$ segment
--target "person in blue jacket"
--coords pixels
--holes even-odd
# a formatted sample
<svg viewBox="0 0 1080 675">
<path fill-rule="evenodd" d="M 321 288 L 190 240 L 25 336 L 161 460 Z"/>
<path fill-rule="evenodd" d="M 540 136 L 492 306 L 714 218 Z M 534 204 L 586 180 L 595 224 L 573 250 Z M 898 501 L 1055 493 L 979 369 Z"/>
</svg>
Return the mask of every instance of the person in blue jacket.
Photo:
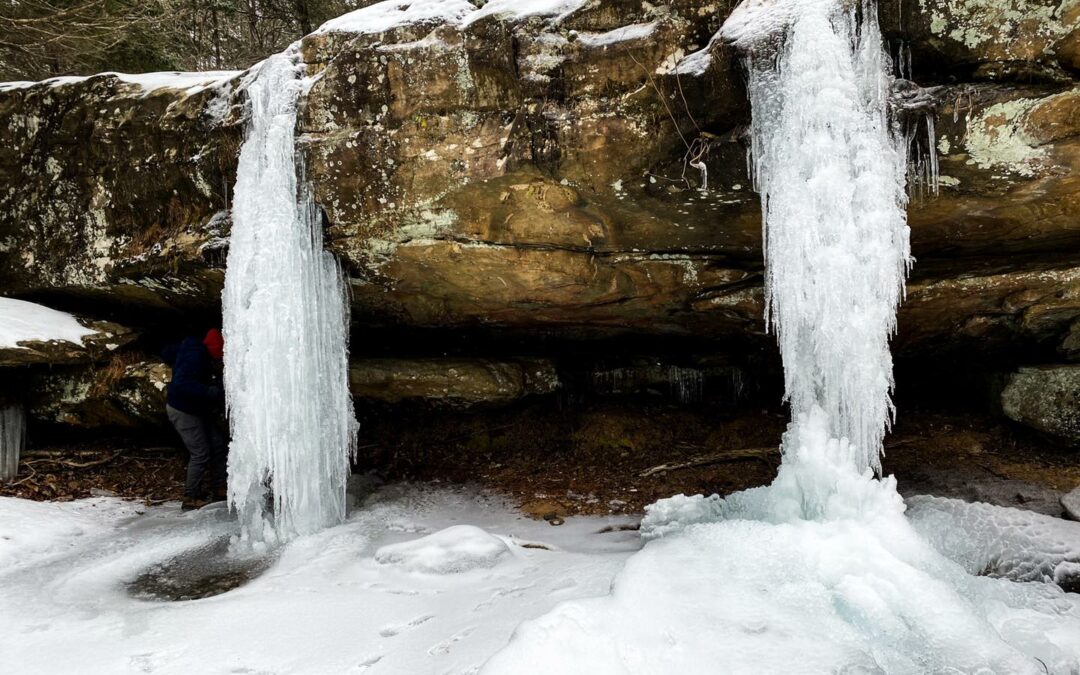
<svg viewBox="0 0 1080 675">
<path fill-rule="evenodd" d="M 188 337 L 178 344 L 167 347 L 164 353 L 166 362 L 172 366 L 172 378 L 168 386 L 166 412 L 170 421 L 179 434 L 190 455 L 188 465 L 182 509 L 187 510 L 199 508 L 213 501 L 226 499 L 227 463 L 228 440 L 217 420 L 224 406 L 224 395 L 220 378 L 220 364 L 223 357 L 224 341 L 220 330 L 212 328 L 201 342 L 196 337 Z M 204 491 L 204 481 L 210 492 Z"/>
</svg>

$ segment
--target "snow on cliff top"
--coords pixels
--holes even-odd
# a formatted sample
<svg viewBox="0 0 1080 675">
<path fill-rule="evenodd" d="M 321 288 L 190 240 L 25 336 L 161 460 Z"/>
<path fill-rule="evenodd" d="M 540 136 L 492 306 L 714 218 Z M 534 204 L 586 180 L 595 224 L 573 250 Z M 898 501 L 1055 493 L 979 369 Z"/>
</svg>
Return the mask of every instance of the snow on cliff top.
<svg viewBox="0 0 1080 675">
<path fill-rule="evenodd" d="M 465 26 L 485 17 L 493 16 L 501 20 L 512 21 L 534 16 L 561 19 L 586 4 L 587 0 L 491 0 L 479 8 L 466 0 L 386 0 L 345 14 L 322 24 L 313 34 L 340 32 L 363 34 L 378 34 L 404 26 L 426 22 Z M 86 76 L 61 76 L 39 81 L 22 81 L 0 82 L 0 93 L 27 88 L 38 85 L 57 87 L 84 82 L 91 77 L 111 75 L 126 83 L 138 85 L 147 93 L 164 88 L 185 90 L 188 96 L 207 88 L 218 86 L 239 75 L 243 71 L 218 71 L 184 72 L 175 71 L 135 74 L 109 72 Z M 609 41 L 642 37 L 641 28 L 652 24 L 617 29 L 605 35 Z"/>
<path fill-rule="evenodd" d="M 96 332 L 81 325 L 72 315 L 29 302 L 8 298 L 0 297 L 0 348 L 19 348 L 19 342 L 30 341 L 66 341 L 81 345 L 83 337 L 92 335 Z"/>
<path fill-rule="evenodd" d="M 39 81 L 17 81 L 0 83 L 0 92 L 4 92 L 39 85 L 55 87 L 84 82 L 91 77 L 114 76 L 123 82 L 140 86 L 147 93 L 164 88 L 185 90 L 188 95 L 219 85 L 239 75 L 241 71 L 210 71 L 188 72 L 172 71 L 134 74 L 111 72 L 100 73 L 89 76 L 62 76 Z"/>
<path fill-rule="evenodd" d="M 585 4 L 585 0 L 491 0 L 481 8 L 463 0 L 387 0 L 348 13 L 326 22 L 315 33 L 350 32 L 364 34 L 376 34 L 406 25 L 428 21 L 440 21 L 455 25 L 467 25 L 485 16 L 495 16 L 504 20 L 513 20 L 530 16 L 563 16 Z"/>
</svg>

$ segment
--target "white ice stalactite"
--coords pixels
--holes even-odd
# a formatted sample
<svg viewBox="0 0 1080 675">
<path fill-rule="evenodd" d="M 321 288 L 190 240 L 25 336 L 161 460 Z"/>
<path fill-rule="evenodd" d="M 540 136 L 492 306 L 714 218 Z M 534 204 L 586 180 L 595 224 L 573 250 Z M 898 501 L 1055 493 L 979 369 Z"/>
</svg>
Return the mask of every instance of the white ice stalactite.
<svg viewBox="0 0 1080 675">
<path fill-rule="evenodd" d="M 761 25 L 742 22 L 738 9 L 724 36 L 748 50 L 749 90 L 753 111 L 751 166 L 762 203 L 766 264 L 767 321 L 778 339 L 784 362 L 786 396 L 792 405 L 793 427 L 816 411 L 822 411 L 829 435 L 844 440 L 852 467 L 878 469 L 882 440 L 891 419 L 892 364 L 888 341 L 896 326 L 896 313 L 910 261 L 905 182 L 906 164 L 905 139 L 885 109 L 890 80 L 876 20 L 856 21 L 854 10 L 842 9 L 832 0 L 767 3 L 768 19 Z M 785 441 L 785 452 L 793 451 L 794 428 Z M 872 6 L 863 10 L 863 17 L 874 17 Z"/>
<path fill-rule="evenodd" d="M 321 219 L 308 189 L 296 151 L 297 104 L 303 88 L 303 66 L 295 47 L 260 64 L 244 84 L 249 100 L 250 120 L 239 160 L 232 212 L 233 221 L 223 297 L 225 348 L 225 384 L 232 436 L 229 461 L 229 501 L 241 518 L 242 539 L 261 544 L 285 540 L 342 522 L 345 515 L 345 488 L 357 430 L 348 387 L 348 312 L 342 274 L 336 259 L 323 249 Z"/>
<path fill-rule="evenodd" d="M 0 408 L 0 481 L 12 480 L 17 474 L 19 460 L 26 443 L 26 425 L 25 410 L 20 406 L 15 405 Z"/>
</svg>

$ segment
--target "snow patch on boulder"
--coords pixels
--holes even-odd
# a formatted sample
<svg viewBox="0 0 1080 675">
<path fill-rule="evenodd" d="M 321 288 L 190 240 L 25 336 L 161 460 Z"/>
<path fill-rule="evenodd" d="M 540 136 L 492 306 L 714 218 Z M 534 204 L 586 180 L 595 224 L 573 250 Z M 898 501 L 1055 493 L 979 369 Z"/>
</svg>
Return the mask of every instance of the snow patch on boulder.
<svg viewBox="0 0 1080 675">
<path fill-rule="evenodd" d="M 476 11 L 474 6 L 464 0 L 389 0 L 371 5 L 340 16 L 325 23 L 316 30 L 315 35 L 334 32 L 348 32 L 362 34 L 377 34 L 404 26 L 427 22 L 436 23 L 443 22 L 456 25 L 467 15 Z"/>
<path fill-rule="evenodd" d="M 499 20 L 512 22 L 534 16 L 562 18 L 584 5 L 586 0 L 492 0 L 479 8 L 464 0 L 386 0 L 348 13 L 327 22 L 316 30 L 315 34 L 346 32 L 362 34 L 376 34 L 406 26 L 427 23 L 443 23 L 454 26 L 465 26 L 485 17 L 492 16 Z"/>
<path fill-rule="evenodd" d="M 18 348 L 22 342 L 34 342 L 64 341 L 82 345 L 84 337 L 92 335 L 96 332 L 80 324 L 72 315 L 37 304 L 10 298 L 0 297 L 0 348 Z"/>
</svg>

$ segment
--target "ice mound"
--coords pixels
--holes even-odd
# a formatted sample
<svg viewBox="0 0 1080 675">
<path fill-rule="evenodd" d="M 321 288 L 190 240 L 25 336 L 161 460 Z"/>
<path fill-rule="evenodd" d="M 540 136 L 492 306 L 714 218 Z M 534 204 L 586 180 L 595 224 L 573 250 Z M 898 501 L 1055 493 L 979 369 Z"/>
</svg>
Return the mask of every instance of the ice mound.
<svg viewBox="0 0 1080 675">
<path fill-rule="evenodd" d="M 459 525 L 447 528 L 430 535 L 412 541 L 384 546 L 375 552 L 375 561 L 381 564 L 398 566 L 407 571 L 431 574 L 455 574 L 477 569 L 493 568 L 509 553 L 509 548 L 505 542 L 477 527 L 468 525 Z"/>
<path fill-rule="evenodd" d="M 826 416 L 818 410 L 794 424 L 786 460 L 773 484 L 722 498 L 680 495 L 649 506 L 640 531 L 648 542 L 615 579 L 611 596 L 562 604 L 550 614 L 522 625 L 506 650 L 493 658 L 482 672 L 490 674 L 587 673 L 591 675 L 701 672 L 702 664 L 715 664 L 722 672 L 785 673 L 1073 673 L 1080 665 L 1080 598 L 1047 584 L 1024 584 L 977 575 L 924 541 L 921 531 L 910 524 L 892 478 L 877 481 L 871 472 L 855 473 L 846 462 L 846 442 L 828 438 Z M 951 551 L 978 551 L 984 532 L 997 541 L 1010 527 L 987 527 L 1009 522 L 1059 559 L 1062 552 L 1046 543 L 1059 537 L 1050 524 L 1071 524 L 1008 508 L 1010 518 L 968 517 L 983 524 L 968 529 L 952 528 Z M 916 500 L 913 510 L 924 513 L 943 504 L 969 514 L 950 500 Z M 1001 551 L 1025 546 L 1015 535 Z M 921 521 L 934 530 L 940 525 L 922 516 Z"/>
<path fill-rule="evenodd" d="M 1069 591 L 1080 592 L 1080 524 L 1020 509 L 925 496 L 908 499 L 909 517 L 916 531 L 931 545 L 943 555 L 959 564 L 971 574 L 983 574 L 1019 581 L 1032 581 L 1056 583 Z"/>
<path fill-rule="evenodd" d="M 630 560 L 614 582 L 611 597 L 565 603 L 548 615 L 521 625 L 507 649 L 491 660 L 482 673 L 644 674 L 701 672 L 703 664 L 713 664 L 721 673 L 1074 673 L 1080 663 L 1080 599 L 1048 584 L 1019 584 L 1001 579 L 976 577 L 926 544 L 904 517 L 900 503 L 884 504 L 869 517 L 771 522 L 734 517 L 706 522 L 708 515 L 732 510 L 732 499 L 682 497 L 649 511 L 651 533 L 664 532 Z M 779 482 L 765 489 L 737 495 L 740 508 L 778 517 L 766 504 L 790 502 L 796 496 Z M 866 477 L 868 493 L 877 492 L 874 479 Z M 665 523 L 662 510 L 676 519 Z"/>
</svg>

